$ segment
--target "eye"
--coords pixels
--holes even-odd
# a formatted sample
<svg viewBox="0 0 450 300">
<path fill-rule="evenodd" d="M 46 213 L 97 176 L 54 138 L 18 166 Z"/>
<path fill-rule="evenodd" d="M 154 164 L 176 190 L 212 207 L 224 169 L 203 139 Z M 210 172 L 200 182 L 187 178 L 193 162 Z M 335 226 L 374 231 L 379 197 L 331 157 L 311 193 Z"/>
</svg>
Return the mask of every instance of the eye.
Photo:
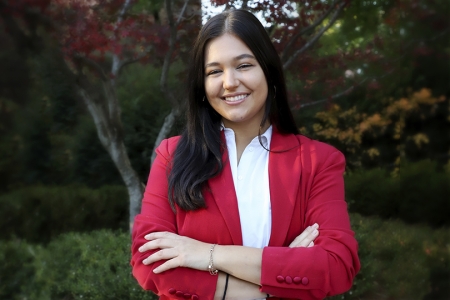
<svg viewBox="0 0 450 300">
<path fill-rule="evenodd" d="M 251 64 L 246 63 L 239 65 L 237 69 L 244 69 L 254 66 Z"/>
<path fill-rule="evenodd" d="M 206 73 L 206 76 L 213 75 L 217 74 L 221 72 L 221 70 L 217 69 L 216 70 L 212 70 Z"/>
</svg>

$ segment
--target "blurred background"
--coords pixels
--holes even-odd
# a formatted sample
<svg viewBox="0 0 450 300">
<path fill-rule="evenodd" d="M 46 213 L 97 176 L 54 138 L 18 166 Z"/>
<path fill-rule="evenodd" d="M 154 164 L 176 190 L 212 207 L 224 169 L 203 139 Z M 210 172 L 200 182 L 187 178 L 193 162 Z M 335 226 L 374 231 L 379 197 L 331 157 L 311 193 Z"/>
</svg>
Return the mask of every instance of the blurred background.
<svg viewBox="0 0 450 300">
<path fill-rule="evenodd" d="M 301 132 L 307 136 L 332 144 L 344 153 L 347 160 L 346 191 L 353 228 L 360 245 L 361 270 L 351 290 L 334 299 L 450 299 L 450 101 L 450 0 L 315 0 L 293 1 L 108 0 L 1 0 L 0 8 L 0 299 L 156 299 L 152 293 L 142 291 L 132 277 L 129 265 L 130 225 L 139 211 L 141 196 L 156 148 L 162 139 L 181 133 L 184 124 L 186 70 L 193 41 L 201 26 L 212 14 L 234 7 L 253 11 L 265 26 L 279 52 L 286 74 L 290 103 Z"/>
</svg>

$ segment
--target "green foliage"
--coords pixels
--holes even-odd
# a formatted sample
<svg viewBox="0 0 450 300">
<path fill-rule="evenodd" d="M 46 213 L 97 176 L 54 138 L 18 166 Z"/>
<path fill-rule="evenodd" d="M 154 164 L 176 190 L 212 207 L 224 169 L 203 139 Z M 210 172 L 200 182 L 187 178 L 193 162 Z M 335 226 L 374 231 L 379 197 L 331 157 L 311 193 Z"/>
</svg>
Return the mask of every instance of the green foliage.
<svg viewBox="0 0 450 300">
<path fill-rule="evenodd" d="M 22 189 L 0 196 L 0 226 L 2 230 L 0 234 L 0 239 L 8 239 L 15 236 L 30 242 L 46 242 L 62 233 L 72 231 L 88 231 L 101 228 L 120 229 L 126 230 L 128 226 L 128 196 L 125 188 L 120 186 L 104 186 L 98 189 L 90 189 L 86 187 L 77 185 L 47 187 L 45 186 L 35 186 Z"/>
<path fill-rule="evenodd" d="M 26 296 L 30 299 L 90 299 L 95 300 L 114 299 L 157 299 L 152 293 L 144 291 L 138 284 L 131 274 L 130 259 L 130 237 L 128 232 L 106 231 L 95 231 L 88 234 L 72 233 L 64 234 L 53 241 L 40 251 L 36 251 L 31 263 L 35 269 L 35 277 L 22 284 L 22 296 Z"/>
<path fill-rule="evenodd" d="M 447 299 L 450 292 L 448 284 L 450 277 L 450 250 L 449 246 L 450 232 L 446 229 L 433 229 L 426 226 L 412 225 L 407 225 L 399 221 L 384 221 L 378 218 L 369 218 L 356 214 L 351 214 L 352 227 L 356 234 L 356 238 L 359 243 L 359 255 L 362 267 L 355 280 L 352 289 L 348 292 L 332 299 L 375 299 L 379 300 L 388 299 L 429 299 L 442 300 Z M 440 274 L 440 278 L 436 278 L 435 274 Z"/>
<path fill-rule="evenodd" d="M 111 158 L 101 144 L 97 134 L 95 126 L 89 118 L 83 117 L 77 128 L 69 146 L 71 157 L 70 164 L 67 166 L 71 172 L 70 182 L 71 181 L 88 186 L 92 188 L 96 188 L 110 184 L 119 185 L 123 183 L 119 173 Z"/>
<path fill-rule="evenodd" d="M 19 241 L 0 242 L 0 277 L 2 284 L 0 288 L 0 297 L 6 299 L 157 299 L 152 293 L 143 291 L 131 275 L 130 261 L 130 233 L 104 230 L 87 233 L 69 233 L 58 236 L 44 247 L 27 244 Z M 450 232 L 445 229 L 435 229 L 422 225 L 408 225 L 400 221 L 385 221 L 379 218 L 365 217 L 358 214 L 351 214 L 352 227 L 359 243 L 359 255 L 362 267 L 355 280 L 352 289 L 344 294 L 330 299 L 419 299 L 434 300 L 445 299 L 449 292 L 448 280 L 450 280 Z"/>
<path fill-rule="evenodd" d="M 148 177 L 150 166 L 150 159 L 153 150 L 154 144 L 165 117 L 170 111 L 170 104 L 165 101 L 165 97 L 160 90 L 159 84 L 160 76 L 160 70 L 150 68 L 140 65 L 132 65 L 122 74 L 118 94 L 121 104 L 125 135 L 125 143 L 133 168 L 144 182 Z"/>
<path fill-rule="evenodd" d="M 450 204 L 448 200 L 450 193 L 450 172 L 438 169 L 438 163 L 426 160 L 415 163 L 402 164 L 399 169 L 390 174 L 386 170 L 378 169 L 354 172 L 347 176 L 345 181 L 347 198 L 350 211 L 360 213 L 364 215 L 375 215 L 385 218 L 399 218 L 409 223 L 424 223 L 436 227 L 450 224 Z"/>
<path fill-rule="evenodd" d="M 32 246 L 23 241 L 17 240 L 10 241 L 0 241 L 0 299 L 24 299 L 19 297 L 20 291 L 24 284 L 33 279 L 35 275 L 35 269 L 32 263 L 37 250 L 39 250 L 39 247 Z"/>
</svg>

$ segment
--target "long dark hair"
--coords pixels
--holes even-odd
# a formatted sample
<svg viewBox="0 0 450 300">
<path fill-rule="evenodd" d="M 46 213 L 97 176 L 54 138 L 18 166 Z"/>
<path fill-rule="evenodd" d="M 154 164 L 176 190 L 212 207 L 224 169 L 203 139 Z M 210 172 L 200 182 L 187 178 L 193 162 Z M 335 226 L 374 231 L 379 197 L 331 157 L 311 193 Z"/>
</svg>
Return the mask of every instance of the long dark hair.
<svg viewBox="0 0 450 300">
<path fill-rule="evenodd" d="M 266 31 L 258 19 L 251 13 L 244 10 L 237 9 L 224 12 L 215 16 L 208 20 L 201 30 L 194 45 L 188 72 L 188 94 L 187 125 L 179 141 L 175 151 L 168 179 L 169 187 L 169 201 L 173 208 L 177 205 L 183 210 L 194 210 L 205 207 L 205 202 L 201 191 L 205 188 L 207 180 L 219 174 L 223 169 L 222 155 L 226 146 L 221 138 L 220 131 L 221 117 L 210 105 L 206 99 L 204 81 L 205 81 L 204 66 L 205 47 L 208 42 L 227 33 L 236 36 L 245 43 L 255 56 L 265 75 L 268 86 L 268 93 L 265 108 L 265 112 L 261 125 L 265 124 L 267 120 L 282 134 L 299 133 L 288 104 L 286 86 L 280 59 Z"/>
</svg>

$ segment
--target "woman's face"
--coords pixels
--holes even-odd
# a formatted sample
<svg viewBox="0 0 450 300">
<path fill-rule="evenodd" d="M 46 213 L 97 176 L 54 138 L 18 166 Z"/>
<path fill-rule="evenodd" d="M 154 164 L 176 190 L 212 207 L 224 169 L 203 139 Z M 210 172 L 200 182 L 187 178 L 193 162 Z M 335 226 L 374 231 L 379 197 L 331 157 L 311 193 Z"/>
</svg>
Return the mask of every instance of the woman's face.
<svg viewBox="0 0 450 300">
<path fill-rule="evenodd" d="M 222 116 L 222 120 L 225 126 L 231 128 L 237 128 L 243 126 L 259 127 L 263 117 L 268 90 L 267 82 L 263 71 L 251 50 L 238 38 L 230 34 L 225 34 L 212 40 L 206 45 L 205 54 L 205 90 L 207 98 L 211 106 Z"/>
</svg>

